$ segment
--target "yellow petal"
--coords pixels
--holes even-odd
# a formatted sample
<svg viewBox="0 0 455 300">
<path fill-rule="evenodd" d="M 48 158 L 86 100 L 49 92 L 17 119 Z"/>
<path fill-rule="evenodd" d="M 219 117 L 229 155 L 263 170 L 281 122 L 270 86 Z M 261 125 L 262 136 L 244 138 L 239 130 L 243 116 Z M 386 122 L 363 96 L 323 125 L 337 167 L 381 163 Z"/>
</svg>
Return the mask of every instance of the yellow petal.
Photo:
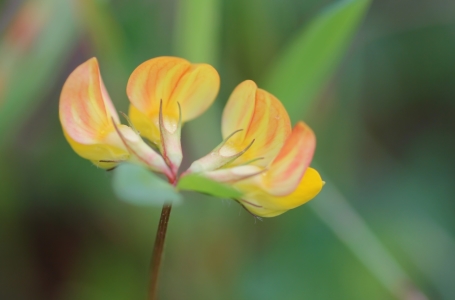
<svg viewBox="0 0 455 300">
<path fill-rule="evenodd" d="M 129 154 L 116 132 L 112 122 L 119 123 L 119 118 L 111 101 L 100 76 L 99 67 L 96 58 L 92 58 L 79 66 L 72 72 L 65 83 L 60 96 L 59 114 L 61 123 L 63 128 L 64 135 L 74 151 L 82 157 L 92 161 L 95 164 L 104 168 L 110 168 L 116 164 L 102 161 L 119 161 L 127 159 Z"/>
<path fill-rule="evenodd" d="M 229 99 L 224 112 L 222 121 L 224 138 L 234 130 L 243 129 L 243 132 L 241 132 L 228 141 L 227 146 L 231 149 L 238 151 L 243 150 L 253 139 L 255 141 L 249 150 L 234 162 L 233 165 L 238 165 L 259 157 L 264 157 L 253 164 L 262 167 L 267 167 L 279 152 L 284 142 L 291 132 L 291 127 L 289 117 L 285 109 L 279 100 L 271 94 L 266 91 L 261 89 L 257 89 L 253 81 L 245 81 L 236 88 Z"/>
<path fill-rule="evenodd" d="M 60 119 L 64 132 L 75 141 L 82 144 L 91 144 L 100 143 L 106 135 L 110 134 L 114 129 L 112 122 L 112 117 L 118 124 L 118 116 L 110 99 L 107 93 L 101 78 L 98 65 L 96 58 L 92 58 L 75 69 L 70 75 L 64 85 L 61 93 L 59 111 Z"/>
<path fill-rule="evenodd" d="M 316 139 L 312 129 L 302 122 L 299 122 L 294 128 L 291 134 L 286 141 L 280 152 L 273 162 L 269 170 L 263 175 L 263 188 L 269 193 L 276 196 L 283 196 L 288 194 L 295 190 L 301 180 L 302 176 L 312 160 L 316 144 Z"/>
<path fill-rule="evenodd" d="M 159 146 L 161 137 L 159 128 L 158 119 L 152 121 L 149 117 L 140 111 L 134 106 L 130 104 L 129 111 L 129 115 L 130 119 L 134 126 L 139 132 L 142 136 L 146 138 L 152 142 L 157 146 Z"/>
<path fill-rule="evenodd" d="M 315 169 L 311 168 L 307 168 L 299 184 L 294 192 L 286 196 L 282 197 L 276 197 L 275 203 L 282 209 L 292 209 L 301 205 L 307 202 L 315 197 L 321 190 L 324 184 L 319 174 Z"/>
<path fill-rule="evenodd" d="M 191 66 L 181 78 L 175 88 L 167 105 L 169 107 L 176 107 L 177 102 L 180 102 L 182 113 L 182 121 L 185 122 L 196 118 L 209 108 L 215 99 L 218 93 L 220 85 L 220 79 L 218 73 L 213 67 L 207 64 L 192 64 Z"/>
<path fill-rule="evenodd" d="M 159 57 L 149 60 L 141 64 L 134 70 L 129 79 L 127 86 L 127 94 L 132 104 L 141 112 L 149 117 L 156 118 L 155 123 L 157 123 L 161 99 L 163 102 L 163 111 L 168 115 L 172 115 L 173 118 L 178 119 L 178 107 L 176 106 L 169 109 L 168 104 L 172 94 L 179 81 L 192 64 L 183 59 L 174 57 Z"/>
<path fill-rule="evenodd" d="M 130 117 L 134 125 L 142 134 L 158 145 L 160 140 L 159 131 L 159 110 L 161 100 L 163 104 L 164 125 L 171 132 L 175 131 L 179 117 L 179 111 L 177 102 L 181 104 L 183 122 L 193 119 L 203 113 L 213 102 L 219 90 L 220 81 L 217 71 L 208 64 L 193 64 L 183 59 L 175 57 L 159 57 L 144 62 L 134 70 L 128 82 L 127 93 L 132 105 L 130 109 Z"/>
<path fill-rule="evenodd" d="M 103 143 L 95 144 L 85 144 L 79 143 L 71 138 L 65 131 L 64 134 L 65 137 L 72 148 L 77 154 L 86 159 L 90 160 L 99 167 L 107 169 L 114 167 L 117 163 L 116 162 L 125 160 L 129 157 L 129 153 L 127 152 L 125 148 L 120 148 Z M 117 133 L 114 132 L 111 134 L 112 138 L 117 138 L 113 135 Z"/>
<path fill-rule="evenodd" d="M 308 168 L 295 191 L 288 195 L 281 197 L 273 196 L 261 189 L 251 184 L 242 186 L 241 184 L 236 185 L 245 195 L 239 202 L 253 214 L 263 217 L 271 217 L 279 215 L 289 210 L 297 207 L 307 202 L 315 197 L 320 191 L 324 183 L 316 170 L 312 168 Z"/>
<path fill-rule="evenodd" d="M 222 117 L 222 135 L 224 140 L 234 132 L 240 129 L 244 130 L 238 133 L 236 139 L 240 142 L 244 140 L 250 123 L 253 116 L 255 106 L 257 86 L 252 80 L 246 80 L 239 84 L 232 93 L 224 109 Z"/>
</svg>

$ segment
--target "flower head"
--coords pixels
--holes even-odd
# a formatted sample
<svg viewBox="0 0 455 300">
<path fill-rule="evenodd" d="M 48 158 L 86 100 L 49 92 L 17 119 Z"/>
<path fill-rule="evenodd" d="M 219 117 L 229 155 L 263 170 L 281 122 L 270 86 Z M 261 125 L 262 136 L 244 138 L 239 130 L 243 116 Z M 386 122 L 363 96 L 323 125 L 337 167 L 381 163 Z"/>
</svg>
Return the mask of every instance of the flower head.
<svg viewBox="0 0 455 300">
<path fill-rule="evenodd" d="M 214 68 L 206 64 L 192 64 L 184 59 L 173 57 L 158 57 L 145 62 L 135 69 L 127 83 L 127 94 L 131 102 L 128 121 L 132 127 L 122 125 L 103 83 L 96 58 L 92 58 L 79 66 L 69 76 L 62 89 L 59 112 L 64 134 L 72 148 L 81 156 L 104 168 L 111 168 L 124 161 L 130 161 L 166 175 L 171 183 L 178 185 L 178 169 L 182 160 L 182 152 L 180 138 L 182 124 L 202 114 L 213 102 L 219 90 L 219 76 Z M 279 215 L 308 201 L 318 194 L 324 184 L 317 171 L 309 167 L 316 145 L 315 134 L 304 122 L 298 122 L 293 129 L 288 114 L 279 100 L 271 94 L 261 89 L 250 79 L 239 84 L 232 93 L 223 112 L 222 121 L 223 142 L 206 156 L 194 162 L 182 176 L 198 174 L 223 184 L 230 184 L 235 190 L 230 195 L 254 215 L 268 217 Z M 155 145 L 160 154 L 142 140 L 141 135 Z M 217 184 L 221 190 L 227 187 Z"/>
<path fill-rule="evenodd" d="M 223 112 L 222 127 L 222 133 L 225 140 L 208 155 L 194 162 L 185 174 L 197 173 L 217 181 L 230 184 L 243 193 L 242 197 L 236 200 L 252 213 L 259 216 L 272 217 L 303 204 L 318 194 L 324 184 L 317 171 L 308 167 L 312 159 L 316 143 L 315 136 L 312 130 L 304 123 L 299 121 L 292 130 L 288 114 L 278 99 L 264 90 L 258 88 L 254 82 L 247 80 L 238 85 L 231 95 Z"/>
<path fill-rule="evenodd" d="M 60 98 L 59 115 L 65 137 L 76 153 L 92 162 L 96 165 L 105 168 L 111 168 L 120 162 L 128 160 L 143 164 L 155 171 L 171 176 L 169 169 L 161 156 L 146 145 L 133 129 L 120 123 L 118 115 L 106 90 L 100 74 L 97 58 L 92 58 L 79 66 L 70 74 L 63 87 Z"/>
<path fill-rule="evenodd" d="M 219 90 L 220 80 L 217 71 L 211 66 L 207 64 L 192 64 L 185 59 L 174 57 L 158 57 L 144 62 L 135 69 L 128 82 L 127 93 L 131 103 L 129 114 L 132 122 L 142 135 L 159 147 L 164 157 L 175 173 L 180 165 L 182 158 L 182 153 L 180 143 L 180 131 L 182 123 L 193 119 L 200 115 L 213 103 Z"/>
</svg>

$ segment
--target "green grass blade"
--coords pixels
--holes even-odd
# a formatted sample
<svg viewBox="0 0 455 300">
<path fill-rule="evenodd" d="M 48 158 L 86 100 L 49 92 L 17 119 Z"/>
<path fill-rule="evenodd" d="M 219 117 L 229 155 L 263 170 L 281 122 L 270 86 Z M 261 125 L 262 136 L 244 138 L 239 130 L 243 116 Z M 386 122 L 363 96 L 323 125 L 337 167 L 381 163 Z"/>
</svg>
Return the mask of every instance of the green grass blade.
<svg viewBox="0 0 455 300">
<path fill-rule="evenodd" d="M 178 7 L 175 28 L 175 36 L 173 53 L 194 63 L 208 63 L 216 67 L 218 59 L 219 40 L 220 30 L 220 12 L 221 0 L 181 0 Z M 216 146 L 220 138 L 221 124 L 220 120 L 221 112 L 219 101 L 216 101 L 204 114 L 188 124 L 185 124 L 184 135 L 189 137 L 190 142 L 187 147 L 194 157 L 201 157 L 210 149 Z M 208 149 L 204 149 L 200 145 L 206 145 Z"/>
<path fill-rule="evenodd" d="M 174 44 L 174 53 L 179 56 L 183 57 L 193 62 L 200 62 L 216 64 L 217 59 L 219 23 L 220 17 L 220 0 L 181 0 L 179 3 L 178 12 L 176 20 L 176 30 Z"/>
<path fill-rule="evenodd" d="M 76 23 L 71 8 L 68 1 L 53 1 L 45 2 L 50 4 L 52 8 L 51 13 L 41 31 L 39 32 L 32 50 L 21 54 L 8 76 L 8 84 L 2 96 L 0 110 L 0 147 L 14 136 L 17 132 L 21 123 L 29 117 L 40 104 L 38 100 L 45 100 L 44 96 L 53 88 L 52 84 L 58 80 L 62 63 L 73 49 L 79 37 Z"/>
<path fill-rule="evenodd" d="M 323 190 L 325 197 L 312 201 L 308 204 L 321 219 L 333 232 L 351 251 L 375 277 L 396 299 L 410 299 L 411 293 L 418 293 L 421 299 L 427 299 L 425 295 L 413 284 L 410 277 L 371 229 L 364 220 L 349 203 L 344 196 L 336 187 L 333 182 L 328 181 Z M 327 180 L 326 175 L 323 179 Z"/>
<path fill-rule="evenodd" d="M 324 10 L 305 28 L 299 33 L 272 66 L 265 79 L 265 88 L 279 98 L 284 104 L 294 121 L 304 114 L 336 69 L 370 4 L 371 0 L 343 0 L 335 3 Z"/>
</svg>

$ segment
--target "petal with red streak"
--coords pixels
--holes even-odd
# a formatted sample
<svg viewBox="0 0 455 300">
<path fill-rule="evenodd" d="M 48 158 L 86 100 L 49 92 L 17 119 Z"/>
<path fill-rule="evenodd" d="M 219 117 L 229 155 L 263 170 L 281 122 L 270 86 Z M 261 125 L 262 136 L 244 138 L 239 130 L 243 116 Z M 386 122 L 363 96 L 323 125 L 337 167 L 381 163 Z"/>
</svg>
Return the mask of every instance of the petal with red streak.
<svg viewBox="0 0 455 300">
<path fill-rule="evenodd" d="M 276 196 L 283 196 L 291 193 L 296 188 L 309 165 L 312 159 L 316 145 L 316 139 L 314 134 L 310 127 L 300 121 L 294 128 L 291 134 L 286 141 L 280 152 L 273 162 L 269 170 L 263 175 L 263 188 L 269 193 Z"/>
<path fill-rule="evenodd" d="M 163 101 L 163 110 L 169 114 L 169 113 L 176 119 L 178 119 L 178 107 L 173 107 L 170 112 L 167 105 L 176 86 L 181 78 L 190 67 L 190 63 L 184 59 L 175 57 L 158 57 L 149 60 L 141 64 L 134 70 L 129 79 L 127 86 L 127 94 L 131 103 L 140 111 L 149 117 L 157 117 L 159 113 L 160 101 Z"/>
<path fill-rule="evenodd" d="M 243 129 L 243 131 L 236 135 L 227 143 L 227 147 L 240 151 L 246 147 L 253 139 L 255 141 L 249 150 L 234 162 L 233 165 L 237 165 L 261 157 L 264 158 L 253 163 L 261 167 L 267 167 L 277 155 L 291 131 L 290 119 L 286 111 L 280 101 L 271 94 L 266 91 L 261 89 L 257 89 L 253 81 L 245 81 L 238 86 L 233 92 L 223 113 L 223 136 L 230 134 L 232 130 Z"/>
<path fill-rule="evenodd" d="M 215 99 L 218 93 L 220 85 L 220 79 L 216 70 L 211 66 L 207 64 L 193 64 L 185 73 L 181 78 L 175 88 L 167 105 L 171 107 L 177 106 L 177 102 L 180 103 L 182 112 L 182 121 L 185 122 L 197 117 L 209 108 Z"/>
<path fill-rule="evenodd" d="M 164 125 L 168 131 L 172 132 L 176 130 L 179 117 L 178 102 L 182 109 L 182 121 L 187 121 L 196 117 L 204 112 L 213 102 L 219 90 L 220 81 L 217 71 L 208 64 L 192 64 L 185 59 L 174 57 L 157 57 L 143 63 L 132 72 L 127 87 L 127 93 L 131 103 L 130 112 L 130 117 L 135 127 L 150 140 L 157 144 L 160 144 L 159 117 L 160 104 L 162 101 Z"/>
<path fill-rule="evenodd" d="M 256 92 L 257 90 L 257 86 L 252 80 L 246 80 L 239 84 L 234 90 L 229 98 L 222 115 L 222 133 L 223 139 L 225 139 L 234 132 L 240 129 L 244 130 L 236 134 L 237 143 L 241 143 L 244 139 L 254 113 Z"/>
<path fill-rule="evenodd" d="M 69 76 L 63 87 L 60 98 L 59 114 L 63 129 L 68 136 L 78 143 L 87 144 L 99 143 L 105 136 L 114 130 L 111 117 L 118 123 L 118 116 L 110 99 L 107 93 L 101 78 L 98 65 L 96 58 L 92 58 L 79 66 Z"/>
</svg>

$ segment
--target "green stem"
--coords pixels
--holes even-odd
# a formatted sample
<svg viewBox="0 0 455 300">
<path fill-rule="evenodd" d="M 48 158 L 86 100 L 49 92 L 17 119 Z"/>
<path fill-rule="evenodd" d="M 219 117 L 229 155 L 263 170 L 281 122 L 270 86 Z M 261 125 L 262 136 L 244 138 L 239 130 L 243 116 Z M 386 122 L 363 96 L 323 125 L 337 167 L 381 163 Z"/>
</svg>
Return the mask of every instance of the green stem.
<svg viewBox="0 0 455 300">
<path fill-rule="evenodd" d="M 157 296 L 159 273 L 162 260 L 162 256 L 164 247 L 165 240 L 169 218 L 172 206 L 165 203 L 163 206 L 158 227 L 155 241 L 154 248 L 151 260 L 150 285 L 149 290 L 149 300 L 156 300 Z"/>
<path fill-rule="evenodd" d="M 309 205 L 320 218 L 351 251 L 389 292 L 398 299 L 428 299 L 422 291 L 413 283 L 411 278 L 368 226 L 366 222 L 355 210 L 332 182 L 328 181 L 325 175 L 327 183 L 324 187 L 325 199 L 320 199 L 313 201 Z"/>
</svg>

